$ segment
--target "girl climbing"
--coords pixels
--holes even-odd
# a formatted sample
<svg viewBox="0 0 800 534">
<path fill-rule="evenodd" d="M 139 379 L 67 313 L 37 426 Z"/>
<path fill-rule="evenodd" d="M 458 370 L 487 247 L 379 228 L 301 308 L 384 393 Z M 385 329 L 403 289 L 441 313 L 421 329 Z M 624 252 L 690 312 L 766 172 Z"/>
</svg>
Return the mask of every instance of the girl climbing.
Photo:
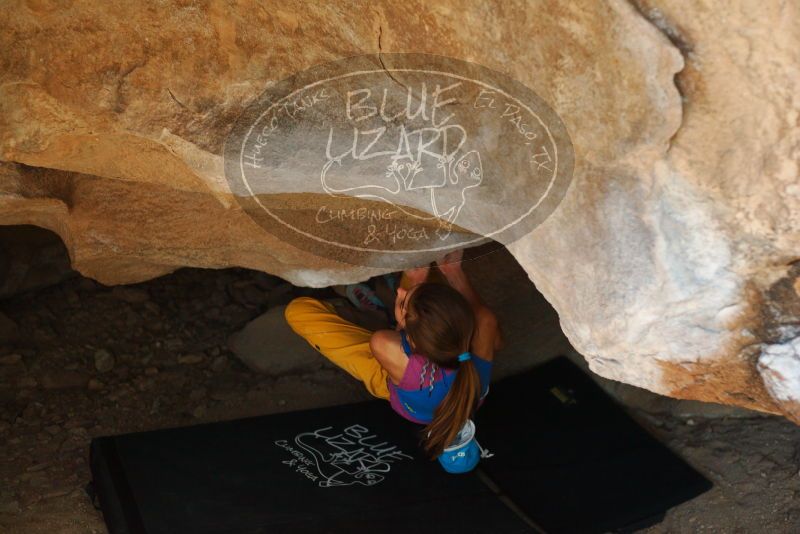
<svg viewBox="0 0 800 534">
<path fill-rule="evenodd" d="M 423 432 L 424 450 L 433 458 L 438 457 L 466 425 L 488 392 L 494 352 L 502 346 L 501 334 L 495 314 L 485 305 L 471 285 L 461 266 L 463 251 L 456 251 L 437 261 L 436 269 L 425 267 L 406 270 L 403 274 L 393 306 L 396 329 L 371 332 L 340 317 L 332 304 L 308 297 L 299 297 L 290 302 L 285 311 L 285 317 L 291 328 L 336 365 L 363 382 L 372 396 L 389 400 L 393 409 L 408 420 L 425 425 Z"/>
</svg>

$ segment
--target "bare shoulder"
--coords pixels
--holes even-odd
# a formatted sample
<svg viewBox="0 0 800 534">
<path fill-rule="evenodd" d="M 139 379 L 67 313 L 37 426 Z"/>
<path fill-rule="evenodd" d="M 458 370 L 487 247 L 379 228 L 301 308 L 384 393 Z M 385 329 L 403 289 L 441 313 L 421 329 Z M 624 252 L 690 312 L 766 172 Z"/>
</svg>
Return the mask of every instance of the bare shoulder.
<svg viewBox="0 0 800 534">
<path fill-rule="evenodd" d="M 402 346 L 400 331 L 385 329 L 383 330 L 378 330 L 373 333 L 370 340 L 370 348 L 378 351 L 382 354 L 397 355 L 405 356 Z"/>
<path fill-rule="evenodd" d="M 499 349 L 501 344 L 499 323 L 495 314 L 487 306 L 482 306 L 475 311 L 476 325 L 476 329 L 472 339 L 471 351 L 478 355 L 483 359 L 490 361 L 494 359 L 495 351 Z"/>
<path fill-rule="evenodd" d="M 399 384 L 405 372 L 408 362 L 408 358 L 403 350 L 400 333 L 394 330 L 378 330 L 371 335 L 370 342 L 370 349 L 372 354 L 379 363 L 387 372 L 390 378 L 394 384 Z"/>
</svg>

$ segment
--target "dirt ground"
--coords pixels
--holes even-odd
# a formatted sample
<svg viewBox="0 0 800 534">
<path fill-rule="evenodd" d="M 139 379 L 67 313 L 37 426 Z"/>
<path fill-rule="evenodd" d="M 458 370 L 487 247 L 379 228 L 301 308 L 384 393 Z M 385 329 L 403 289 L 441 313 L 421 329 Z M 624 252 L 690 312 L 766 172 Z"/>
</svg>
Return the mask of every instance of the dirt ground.
<svg viewBox="0 0 800 534">
<path fill-rule="evenodd" d="M 281 280 L 243 269 L 214 270 L 182 269 L 168 276 L 133 286 L 109 288 L 79 276 L 50 288 L 0 302 L 0 310 L 18 325 L 17 340 L 0 347 L 0 531 L 11 533 L 105 533 L 102 519 L 82 490 L 89 478 L 88 445 L 93 436 L 185 425 L 349 402 L 371 398 L 353 379 L 324 361 L 289 376 L 268 376 L 249 371 L 226 347 L 225 338 L 271 306 L 282 304 L 295 295 L 333 296 L 331 290 L 312 290 L 288 287 Z M 785 533 L 800 532 L 800 428 L 780 418 L 751 413 L 731 417 L 677 416 L 672 413 L 654 413 L 633 407 L 631 415 L 716 484 L 713 490 L 668 512 L 664 522 L 643 532 Z"/>
</svg>

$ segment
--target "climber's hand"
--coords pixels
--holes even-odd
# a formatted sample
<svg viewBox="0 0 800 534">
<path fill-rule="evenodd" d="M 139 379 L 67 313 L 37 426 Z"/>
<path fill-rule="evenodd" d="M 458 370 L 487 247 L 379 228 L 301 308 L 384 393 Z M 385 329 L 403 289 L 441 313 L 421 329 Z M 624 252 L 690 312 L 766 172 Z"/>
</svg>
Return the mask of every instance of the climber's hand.
<svg viewBox="0 0 800 534">
<path fill-rule="evenodd" d="M 453 272 L 460 270 L 463 259 L 463 249 L 459 249 L 452 251 L 436 261 L 437 265 L 441 272 L 446 275 Z"/>
<path fill-rule="evenodd" d="M 412 286 L 425 282 L 428 276 L 430 268 L 428 265 L 423 267 L 417 267 L 405 270 L 404 273 L 407 278 Z"/>
</svg>

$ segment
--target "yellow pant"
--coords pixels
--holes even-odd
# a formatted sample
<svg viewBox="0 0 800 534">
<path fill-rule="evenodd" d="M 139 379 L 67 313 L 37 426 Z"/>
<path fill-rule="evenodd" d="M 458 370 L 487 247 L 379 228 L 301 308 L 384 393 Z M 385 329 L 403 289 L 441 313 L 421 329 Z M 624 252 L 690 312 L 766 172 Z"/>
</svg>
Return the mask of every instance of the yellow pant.
<svg viewBox="0 0 800 534">
<path fill-rule="evenodd" d="M 388 374 L 371 353 L 369 345 L 372 332 L 340 317 L 331 303 L 308 297 L 299 297 L 292 300 L 285 309 L 285 318 L 292 329 L 312 346 L 332 362 L 355 378 L 364 382 L 367 389 L 373 396 L 389 400 L 387 381 Z M 438 270 L 432 268 L 427 281 L 445 281 Z M 404 274 L 400 282 L 400 287 L 407 289 L 411 283 Z"/>
</svg>

